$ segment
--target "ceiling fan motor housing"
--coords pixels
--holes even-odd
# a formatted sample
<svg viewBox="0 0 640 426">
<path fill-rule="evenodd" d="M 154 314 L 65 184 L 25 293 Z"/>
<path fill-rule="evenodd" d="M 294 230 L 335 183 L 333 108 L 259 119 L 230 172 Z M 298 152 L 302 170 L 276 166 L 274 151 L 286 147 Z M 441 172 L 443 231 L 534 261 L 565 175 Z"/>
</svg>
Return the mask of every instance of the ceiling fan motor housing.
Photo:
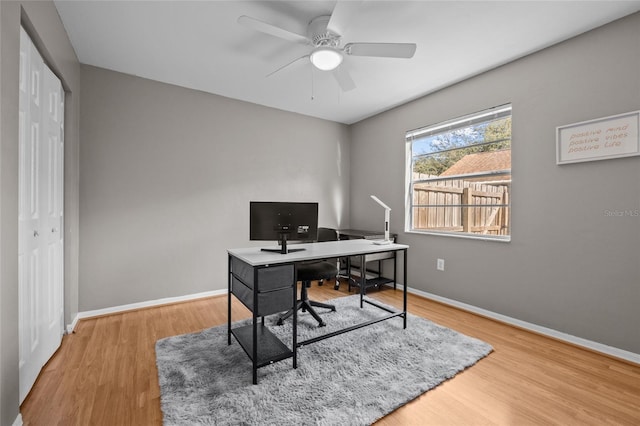
<svg viewBox="0 0 640 426">
<path fill-rule="evenodd" d="M 340 36 L 328 30 L 327 26 L 331 17 L 329 16 L 321 16 L 313 19 L 308 26 L 308 36 L 312 41 L 314 46 L 326 46 L 335 48 L 339 46 Z"/>
</svg>

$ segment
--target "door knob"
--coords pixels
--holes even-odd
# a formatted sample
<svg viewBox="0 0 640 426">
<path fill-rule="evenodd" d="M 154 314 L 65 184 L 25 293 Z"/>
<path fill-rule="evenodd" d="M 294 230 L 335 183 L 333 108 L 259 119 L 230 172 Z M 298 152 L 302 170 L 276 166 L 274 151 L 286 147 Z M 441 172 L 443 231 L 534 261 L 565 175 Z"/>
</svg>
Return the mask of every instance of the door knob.
<svg viewBox="0 0 640 426">
<path fill-rule="evenodd" d="M 38 237 L 39 236 L 39 232 L 36 230 L 35 229 L 33 233 L 34 237 Z"/>
<path fill-rule="evenodd" d="M 55 227 L 51 229 L 52 234 L 53 233 L 57 232 L 57 227 L 56 229 Z"/>
</svg>

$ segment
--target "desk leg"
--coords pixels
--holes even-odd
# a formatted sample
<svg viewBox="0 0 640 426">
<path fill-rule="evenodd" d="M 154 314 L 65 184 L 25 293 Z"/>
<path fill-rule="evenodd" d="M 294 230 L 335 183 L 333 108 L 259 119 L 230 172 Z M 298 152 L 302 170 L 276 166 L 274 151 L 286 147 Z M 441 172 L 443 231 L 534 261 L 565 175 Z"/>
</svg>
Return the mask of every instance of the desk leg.
<svg viewBox="0 0 640 426">
<path fill-rule="evenodd" d="M 352 277 L 351 274 L 351 265 L 350 256 L 347 256 L 346 259 L 346 270 L 348 289 L 349 294 L 351 290 Z"/>
<path fill-rule="evenodd" d="M 397 251 L 394 251 L 394 255 L 393 259 L 394 265 L 394 273 L 393 278 L 394 282 L 393 284 L 394 290 L 396 290 L 397 284 Z"/>
<path fill-rule="evenodd" d="M 297 272 L 294 272 L 295 276 L 294 275 L 293 290 L 293 307 L 292 340 L 293 362 L 293 368 L 297 370 Z M 303 287 L 306 284 L 302 283 Z"/>
<path fill-rule="evenodd" d="M 228 257 L 228 345 L 231 345 L 231 302 L 232 304 L 231 295 L 232 291 L 231 287 L 232 283 L 232 259 L 230 255 Z"/>
<path fill-rule="evenodd" d="M 252 362 L 253 384 L 257 386 L 258 352 L 257 321 L 258 319 L 257 310 L 258 312 L 258 285 L 256 284 L 253 290 L 253 306 L 252 331 Z M 258 283 L 258 269 L 254 267 L 254 279 L 253 283 Z"/>
<path fill-rule="evenodd" d="M 361 255 L 360 257 L 361 261 L 360 266 L 360 275 L 361 273 L 360 282 L 360 307 L 362 310 L 363 306 L 363 300 L 366 289 L 366 270 L 365 255 Z"/>
<path fill-rule="evenodd" d="M 407 325 L 407 289 L 408 285 L 407 274 L 407 249 L 403 249 L 403 272 L 404 276 L 403 297 L 403 309 L 404 317 L 403 328 L 406 329 Z"/>
</svg>

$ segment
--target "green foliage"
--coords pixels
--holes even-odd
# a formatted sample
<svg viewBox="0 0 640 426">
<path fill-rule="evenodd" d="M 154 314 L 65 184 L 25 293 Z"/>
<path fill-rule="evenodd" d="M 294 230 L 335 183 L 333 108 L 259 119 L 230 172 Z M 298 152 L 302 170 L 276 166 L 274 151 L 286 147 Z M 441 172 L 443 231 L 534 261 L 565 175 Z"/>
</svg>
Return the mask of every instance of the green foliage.
<svg viewBox="0 0 640 426">
<path fill-rule="evenodd" d="M 431 154 L 421 156 L 414 161 L 414 172 L 438 176 L 466 155 L 479 152 L 495 151 L 510 148 L 511 142 L 511 117 L 502 119 L 436 135 L 429 141 Z M 492 141 L 496 143 L 486 143 Z"/>
<path fill-rule="evenodd" d="M 498 147 L 495 149 L 490 149 L 490 151 L 507 148 L 510 147 L 511 131 L 511 116 L 503 119 L 491 122 L 486 126 L 484 134 L 484 139 L 486 142 L 493 141 L 503 141 L 494 145 Z M 504 140 L 508 140 L 505 142 Z"/>
</svg>

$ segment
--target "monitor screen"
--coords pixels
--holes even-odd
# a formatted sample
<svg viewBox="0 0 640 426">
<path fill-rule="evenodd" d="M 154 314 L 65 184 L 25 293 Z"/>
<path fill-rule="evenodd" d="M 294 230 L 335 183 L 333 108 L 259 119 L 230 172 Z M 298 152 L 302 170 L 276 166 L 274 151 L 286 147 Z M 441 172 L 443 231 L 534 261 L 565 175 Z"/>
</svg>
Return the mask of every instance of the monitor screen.
<svg viewBox="0 0 640 426">
<path fill-rule="evenodd" d="M 314 202 L 261 202 L 251 201 L 250 206 L 250 240 L 269 241 L 278 241 L 282 248 L 276 250 L 285 253 L 296 250 L 287 249 L 286 242 L 295 240 L 300 241 L 312 241 L 317 238 L 318 218 L 318 203 Z"/>
</svg>

